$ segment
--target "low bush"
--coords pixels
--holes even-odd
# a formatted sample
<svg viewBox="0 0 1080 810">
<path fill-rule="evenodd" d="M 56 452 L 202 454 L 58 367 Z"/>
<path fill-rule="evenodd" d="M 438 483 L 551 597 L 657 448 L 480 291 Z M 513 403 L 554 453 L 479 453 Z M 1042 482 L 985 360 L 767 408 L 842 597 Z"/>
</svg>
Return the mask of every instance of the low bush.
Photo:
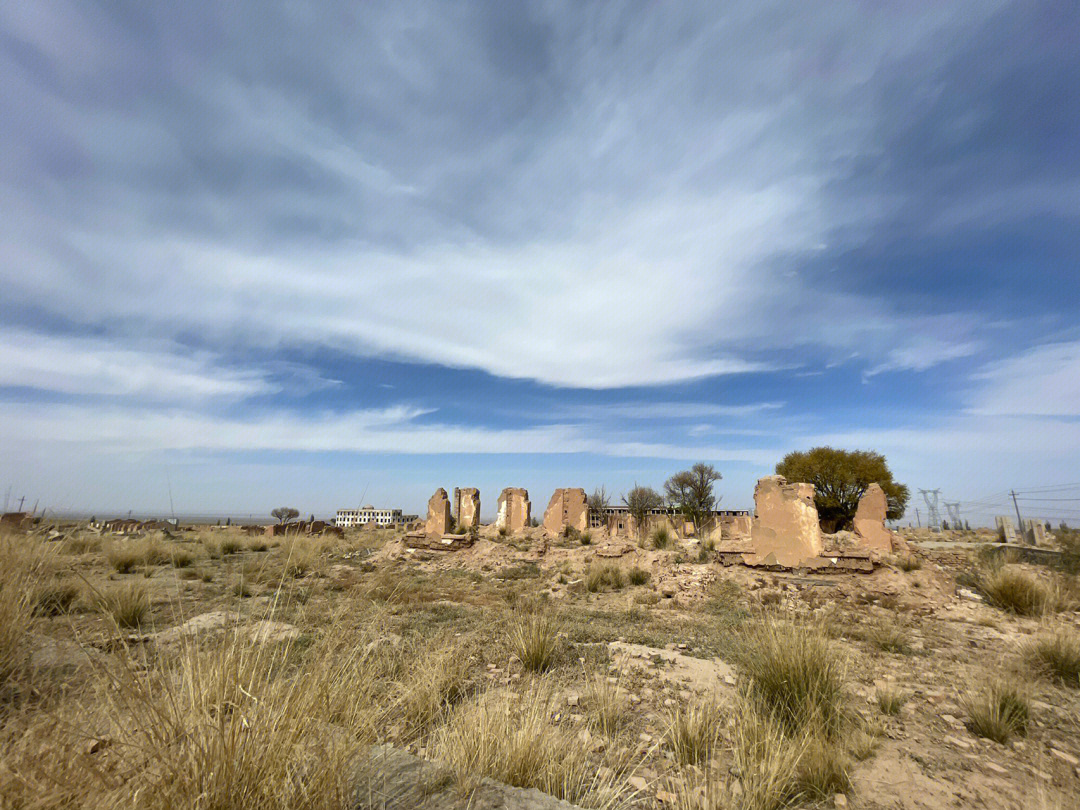
<svg viewBox="0 0 1080 810">
<path fill-rule="evenodd" d="M 590 680 L 584 694 L 585 711 L 590 728 L 609 737 L 614 737 L 623 726 L 628 718 L 628 706 L 619 686 L 598 675 Z"/>
<path fill-rule="evenodd" d="M 195 559 L 195 555 L 190 551 L 183 548 L 176 547 L 171 550 L 171 559 L 172 565 L 176 568 L 186 568 L 192 565 Z"/>
<path fill-rule="evenodd" d="M 33 611 L 35 615 L 44 616 L 54 616 L 68 613 L 78 601 L 82 591 L 82 587 L 78 582 L 68 579 L 54 580 L 43 581 L 36 590 Z"/>
<path fill-rule="evenodd" d="M 911 572 L 922 568 L 922 562 L 918 557 L 913 554 L 908 553 L 899 556 L 896 561 L 897 566 L 904 572 Z"/>
<path fill-rule="evenodd" d="M 659 526 L 653 530 L 650 536 L 651 543 L 655 549 L 661 550 L 667 548 L 671 541 L 671 534 L 669 530 L 666 526 Z"/>
<path fill-rule="evenodd" d="M 631 585 L 638 586 L 643 585 L 649 582 L 651 578 L 650 572 L 637 566 L 633 566 L 628 573 L 628 579 Z"/>
<path fill-rule="evenodd" d="M 866 639 L 878 649 L 884 652 L 900 654 L 906 654 L 911 652 L 910 639 L 910 633 L 907 626 L 895 620 L 879 620 L 871 623 L 866 633 Z"/>
</svg>

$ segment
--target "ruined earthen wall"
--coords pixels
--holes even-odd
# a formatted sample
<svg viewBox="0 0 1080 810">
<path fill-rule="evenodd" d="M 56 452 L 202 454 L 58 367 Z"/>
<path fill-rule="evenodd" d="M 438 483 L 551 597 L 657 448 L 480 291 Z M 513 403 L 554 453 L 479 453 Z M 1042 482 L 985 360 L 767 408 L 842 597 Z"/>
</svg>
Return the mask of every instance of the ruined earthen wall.
<svg viewBox="0 0 1080 810">
<path fill-rule="evenodd" d="M 446 534 L 451 521 L 451 503 L 444 488 L 438 488 L 429 501 L 427 517 L 425 525 L 425 533 L 430 536 L 441 536 Z"/>
<path fill-rule="evenodd" d="M 878 483 L 872 483 L 859 500 L 853 523 L 853 530 L 859 547 L 886 553 L 890 553 L 897 549 L 897 538 L 893 532 L 884 525 L 888 509 L 887 497 Z"/>
<path fill-rule="evenodd" d="M 504 529 L 511 533 L 516 533 L 524 530 L 529 525 L 531 518 L 531 504 L 528 498 L 528 493 L 526 489 L 508 487 L 503 490 L 498 499 L 498 513 L 496 523 L 497 528 Z"/>
<path fill-rule="evenodd" d="M 477 488 L 471 487 L 467 488 L 454 488 L 454 512 L 457 531 L 462 532 L 470 526 L 479 526 L 480 516 L 480 494 Z"/>
<path fill-rule="evenodd" d="M 775 475 L 760 479 L 755 489 L 755 517 L 752 523 L 751 536 L 755 563 L 776 564 L 787 567 L 798 567 L 817 557 L 824 548 L 814 498 L 814 485 L 805 483 L 788 483 L 784 477 Z"/>
<path fill-rule="evenodd" d="M 553 535 L 561 535 L 567 527 L 583 532 L 589 528 L 589 515 L 587 499 L 584 489 L 578 488 L 560 488 L 554 492 L 544 515 L 543 526 L 546 531 Z"/>
</svg>

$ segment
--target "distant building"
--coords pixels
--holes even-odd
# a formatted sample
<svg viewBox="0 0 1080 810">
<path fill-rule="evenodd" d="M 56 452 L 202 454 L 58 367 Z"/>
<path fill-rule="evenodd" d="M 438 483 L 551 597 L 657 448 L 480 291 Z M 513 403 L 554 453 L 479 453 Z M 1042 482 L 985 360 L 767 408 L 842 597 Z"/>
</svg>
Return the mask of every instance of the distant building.
<svg viewBox="0 0 1080 810">
<path fill-rule="evenodd" d="M 380 527 L 393 526 L 401 524 L 416 516 L 404 516 L 401 509 L 377 509 L 371 505 L 356 509 L 341 509 L 336 512 L 335 525 L 340 528 L 362 526 L 372 523 Z"/>
</svg>

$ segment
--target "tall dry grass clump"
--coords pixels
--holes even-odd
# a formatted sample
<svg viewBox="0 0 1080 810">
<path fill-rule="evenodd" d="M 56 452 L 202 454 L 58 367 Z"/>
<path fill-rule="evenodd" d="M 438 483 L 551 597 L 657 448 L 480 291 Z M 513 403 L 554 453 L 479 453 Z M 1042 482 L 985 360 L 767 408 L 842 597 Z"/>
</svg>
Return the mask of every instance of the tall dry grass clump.
<svg viewBox="0 0 1080 810">
<path fill-rule="evenodd" d="M 111 566 L 119 573 L 129 573 L 137 568 L 151 566 L 162 565 L 170 562 L 170 553 L 157 538 L 150 537 L 146 538 L 117 540 L 108 544 L 105 549 L 106 558 Z"/>
<path fill-rule="evenodd" d="M 739 660 L 745 681 L 744 687 L 747 698 L 763 716 L 771 717 L 789 732 L 796 733 L 811 725 L 816 725 L 830 735 L 839 730 L 845 719 L 845 663 L 824 633 L 816 627 L 791 625 L 777 621 L 762 621 L 744 632 L 740 640 Z"/>
<path fill-rule="evenodd" d="M 1030 713 L 1029 701 L 1024 690 L 1014 682 L 1009 682 L 999 679 L 990 679 L 980 690 L 969 693 L 960 701 L 968 716 L 968 728 L 976 735 L 1004 744 L 1013 736 L 1026 734 Z"/>
<path fill-rule="evenodd" d="M 40 541 L 22 536 L 0 534 L 0 688 L 21 673 L 26 663 L 26 644 L 32 625 L 34 610 L 38 606 L 41 586 L 53 577 L 52 556 Z M 4 699 L 0 693 L 0 702 Z"/>
<path fill-rule="evenodd" d="M 584 694 L 586 716 L 590 728 L 610 738 L 615 737 L 628 720 L 629 710 L 628 702 L 618 683 L 612 683 L 606 678 L 600 675 L 595 675 L 589 679 Z"/>
<path fill-rule="evenodd" d="M 98 806 L 136 806 L 150 810 L 169 810 L 176 807 L 199 807 L 231 810 L 282 810 L 290 807 L 329 810 L 347 806 L 346 764 L 357 749 L 355 735 L 336 733 L 325 724 L 330 679 L 335 694 L 346 696 L 364 689 L 370 674 L 364 667 L 332 666 L 318 654 L 295 670 L 287 665 L 293 656 L 291 643 L 255 643 L 237 631 L 214 640 L 193 639 L 159 668 L 147 669 L 133 656 L 107 672 L 112 713 L 117 719 L 116 741 L 124 747 L 128 774 L 103 796 Z"/>
<path fill-rule="evenodd" d="M 676 761 L 683 765 L 699 765 L 705 763 L 712 755 L 718 743 L 721 727 L 721 712 L 715 699 L 698 698 L 687 703 L 678 703 L 668 715 L 665 739 L 675 756 Z"/>
<path fill-rule="evenodd" d="M 511 649 L 526 670 L 541 673 L 550 669 L 554 664 L 561 647 L 559 635 L 562 623 L 550 613 L 538 611 L 529 611 L 518 614 L 512 622 L 509 633 L 509 640 Z"/>
<path fill-rule="evenodd" d="M 150 610 L 150 599 L 146 588 L 140 582 L 128 582 L 97 594 L 98 607 L 113 619 L 117 626 L 124 629 L 137 629 L 143 624 Z"/>
<path fill-rule="evenodd" d="M 1075 688 L 1080 688 L 1080 635 L 1063 626 L 1043 634 L 1027 646 L 1025 650 L 1026 657 L 1038 674 Z"/>
<path fill-rule="evenodd" d="M 603 775 L 590 760 L 586 750 L 574 731 L 554 724 L 551 719 L 554 709 L 552 693 L 543 684 L 538 684 L 521 695 L 501 690 L 484 693 L 475 700 L 458 707 L 436 734 L 434 749 L 436 759 L 447 764 L 455 775 L 459 790 L 465 793 L 471 791 L 482 777 L 489 777 L 516 787 L 535 788 L 563 800 L 589 808 L 605 808 L 619 805 L 619 792 L 614 788 L 614 774 Z"/>
<path fill-rule="evenodd" d="M 1022 616 L 1038 617 L 1054 613 L 1062 608 L 1063 596 L 1057 583 L 1043 581 L 1032 574 L 1003 561 L 998 557 L 985 562 L 966 580 L 980 592 L 988 603 L 1002 610 Z"/>
</svg>

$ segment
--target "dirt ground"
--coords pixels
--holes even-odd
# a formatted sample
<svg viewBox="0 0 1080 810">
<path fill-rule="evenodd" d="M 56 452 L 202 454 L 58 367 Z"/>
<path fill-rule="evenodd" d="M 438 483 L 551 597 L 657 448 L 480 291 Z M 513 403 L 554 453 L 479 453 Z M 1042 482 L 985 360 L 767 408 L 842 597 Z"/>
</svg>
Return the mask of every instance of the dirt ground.
<svg viewBox="0 0 1080 810">
<path fill-rule="evenodd" d="M 4 752 L 0 754 L 0 802 L 12 807 L 87 806 L 68 793 L 41 788 L 51 776 L 27 771 L 34 744 L 59 745 L 43 718 L 69 717 L 79 767 L 106 772 L 119 747 L 110 745 L 111 719 L 100 697 L 101 675 L 118 656 L 174 648 L 190 637 L 241 631 L 259 643 L 290 643 L 297 656 L 354 613 L 358 645 L 452 645 L 465 650 L 457 677 L 466 696 L 534 682 L 503 639 L 505 624 L 523 609 L 540 610 L 559 621 L 561 646 L 557 663 L 543 678 L 552 695 L 548 721 L 569 730 L 614 783 L 623 807 L 691 806 L 708 770 L 725 796 L 739 796 L 739 776 L 724 753 L 732 723 L 722 721 L 719 751 L 700 766 L 679 764 L 666 740 L 668 717 L 681 703 L 710 696 L 722 713 L 735 702 L 741 683 L 736 648 L 743 629 L 767 619 L 816 623 L 840 650 L 845 666 L 845 693 L 865 741 L 851 765 L 849 790 L 801 804 L 887 810 L 1080 807 L 1080 689 L 1039 676 L 1025 659 L 1026 645 L 1053 626 L 1080 632 L 1080 613 L 1073 609 L 1031 619 L 994 608 L 956 580 L 974 565 L 970 551 L 909 536 L 915 562 L 910 571 L 887 559 L 872 573 L 807 574 L 704 563 L 695 546 L 679 539 L 661 551 L 619 541 L 548 539 L 537 529 L 509 539 L 488 531 L 470 548 L 448 551 L 409 549 L 397 530 L 352 530 L 343 538 L 249 538 L 234 530 L 203 527 L 170 537 L 114 538 L 76 529 L 48 543 L 50 581 L 71 585 L 75 593 L 58 608 L 35 611 L 28 637 L 29 674 L 5 687 L 2 712 Z M 1031 719 L 1027 732 L 1001 745 L 970 732 L 964 697 L 994 676 L 1021 685 L 1030 699 Z M 363 741 L 388 744 L 434 760 L 440 717 L 421 728 L 388 713 Z M 597 683 L 610 684 L 625 709 L 617 734 L 592 724 L 588 706 Z M 122 627 L 105 605 L 107 595 L 130 584 L 145 591 L 149 608 L 131 627 Z M 1075 579 L 1040 566 L 1014 564 L 1035 577 L 1075 588 Z M 166 553 L 144 555 L 125 571 L 116 561 L 125 548 L 145 550 L 149 545 Z M 904 696 L 896 715 L 884 714 L 877 697 L 886 691 Z"/>
</svg>

